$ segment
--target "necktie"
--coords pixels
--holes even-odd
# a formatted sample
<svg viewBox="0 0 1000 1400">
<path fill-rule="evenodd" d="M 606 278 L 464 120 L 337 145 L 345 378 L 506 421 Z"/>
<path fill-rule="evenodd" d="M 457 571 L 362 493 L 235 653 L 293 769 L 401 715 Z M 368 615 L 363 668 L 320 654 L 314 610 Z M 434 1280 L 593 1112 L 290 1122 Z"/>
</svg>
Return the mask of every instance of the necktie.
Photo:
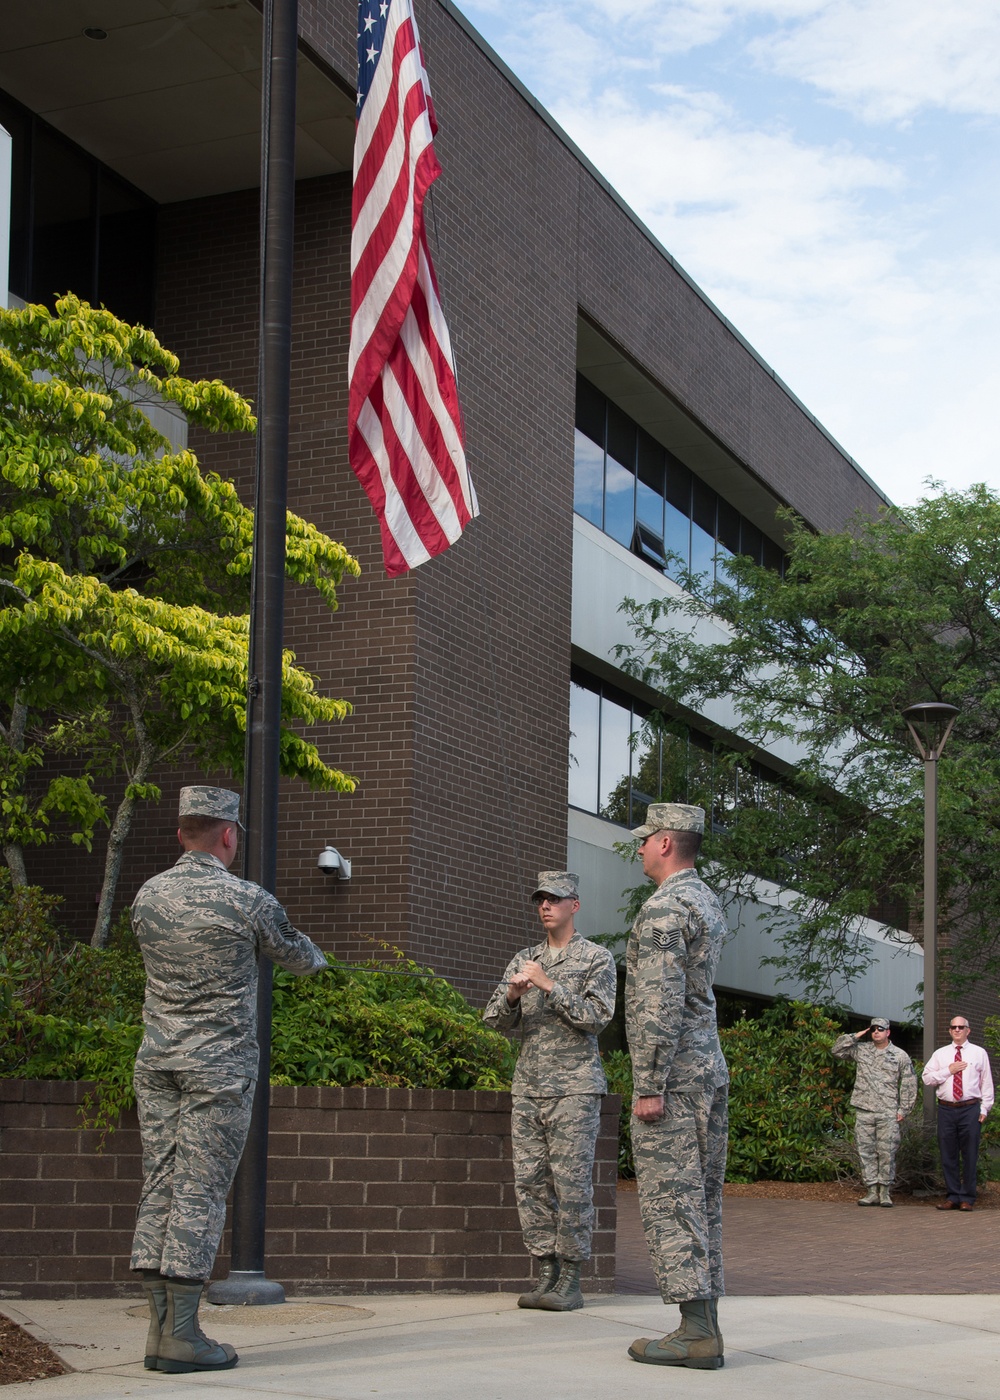
<svg viewBox="0 0 1000 1400">
<path fill-rule="evenodd" d="M 952 1077 L 953 1097 L 956 1102 L 960 1101 L 964 1098 L 963 1079 L 962 1074 L 957 1074 Z M 954 1062 L 962 1061 L 962 1051 L 960 1045 L 955 1051 Z"/>
</svg>

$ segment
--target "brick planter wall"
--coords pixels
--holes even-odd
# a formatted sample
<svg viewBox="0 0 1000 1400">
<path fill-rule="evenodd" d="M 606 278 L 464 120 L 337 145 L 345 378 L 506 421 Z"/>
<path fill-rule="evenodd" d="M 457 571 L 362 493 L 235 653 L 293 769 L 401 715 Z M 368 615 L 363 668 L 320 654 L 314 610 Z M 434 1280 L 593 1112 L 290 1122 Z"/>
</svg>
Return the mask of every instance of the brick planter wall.
<svg viewBox="0 0 1000 1400">
<path fill-rule="evenodd" d="M 513 1196 L 509 1130 L 510 1094 L 478 1091 L 275 1087 L 272 1092 L 266 1271 L 292 1294 L 520 1291 L 529 1276 Z M 99 1154 L 97 1133 L 80 1127 L 80 1109 L 88 1084 L 0 1079 L 0 1297 L 111 1297 L 136 1289 L 127 1264 L 141 1177 L 139 1136 L 134 1113 L 127 1114 Z M 597 1218 L 593 1258 L 585 1276 L 588 1292 L 614 1291 L 618 1096 L 608 1096 L 604 1103 L 595 1175 Z M 228 1231 L 214 1276 L 228 1272 Z"/>
</svg>

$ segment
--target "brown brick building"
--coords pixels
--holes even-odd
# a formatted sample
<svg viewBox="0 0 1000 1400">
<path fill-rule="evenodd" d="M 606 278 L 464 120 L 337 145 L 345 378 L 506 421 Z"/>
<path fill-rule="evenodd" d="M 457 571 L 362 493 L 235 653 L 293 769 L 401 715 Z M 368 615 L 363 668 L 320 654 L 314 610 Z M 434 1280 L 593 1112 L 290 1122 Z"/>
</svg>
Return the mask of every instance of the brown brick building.
<svg viewBox="0 0 1000 1400">
<path fill-rule="evenodd" d="M 351 158 L 356 8 L 353 0 L 302 0 L 290 506 L 345 543 L 363 564 L 362 580 L 345 584 L 335 616 L 290 585 L 285 640 L 326 691 L 352 701 L 354 716 L 318 739 L 324 757 L 359 778 L 355 796 L 325 796 L 287 785 L 282 798 L 278 892 L 294 920 L 327 948 L 353 958 L 383 939 L 455 980 L 479 1000 L 534 926 L 525 898 L 536 870 L 569 864 L 584 876 L 586 929 L 611 930 L 628 873 L 610 848 L 643 796 L 626 738 L 645 700 L 613 666 L 620 599 L 676 588 L 656 557 L 683 535 L 693 563 L 730 548 L 781 558 L 776 508 L 787 503 L 817 528 L 839 528 L 856 509 L 877 509 L 879 492 L 684 273 L 447 0 L 418 0 L 417 12 L 441 130 L 436 144 L 445 172 L 431 194 L 430 238 L 458 364 L 470 464 L 483 512 L 456 547 L 403 579 L 385 578 L 376 522 L 346 460 L 346 422 Z M 56 0 L 8 15 L 0 58 L 1 120 L 14 137 L 11 291 L 40 300 L 66 285 L 154 328 L 190 376 L 220 377 L 252 397 L 256 385 L 260 16 L 251 0 L 144 0 L 126 15 L 109 4 L 105 29 L 81 27 L 79 4 Z M 129 850 L 121 900 L 172 858 L 175 794 L 190 773 L 165 775 L 163 804 L 143 813 Z M 82 931 L 91 919 L 101 860 L 62 848 L 43 879 L 66 896 L 66 917 Z M 853 1001 L 860 1013 L 911 1001 L 920 958 L 880 959 Z M 203 465 L 234 476 L 249 500 L 254 444 L 191 434 Z M 724 979 L 735 990 L 767 994 L 759 931 L 734 944 Z M 316 867 L 327 840 L 354 862 L 351 883 L 333 881 Z M 574 783 L 566 803 L 571 727 Z"/>
</svg>

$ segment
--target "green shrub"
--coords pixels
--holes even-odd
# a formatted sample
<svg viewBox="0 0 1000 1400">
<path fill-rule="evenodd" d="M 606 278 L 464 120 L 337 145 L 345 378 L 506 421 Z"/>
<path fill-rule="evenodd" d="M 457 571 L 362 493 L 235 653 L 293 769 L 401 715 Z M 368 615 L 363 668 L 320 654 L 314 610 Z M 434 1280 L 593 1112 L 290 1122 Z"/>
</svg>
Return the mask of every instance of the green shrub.
<svg viewBox="0 0 1000 1400">
<path fill-rule="evenodd" d="M 830 1047 L 841 1029 L 823 1010 L 803 1003 L 782 1001 L 756 1019 L 743 1021 L 719 1033 L 730 1069 L 729 1148 L 727 1180 L 746 1183 L 759 1180 L 816 1181 L 835 1179 L 836 1171 L 823 1152 L 831 1136 L 843 1134 L 848 1103 L 854 1080 L 854 1067 L 831 1056 Z"/>
<path fill-rule="evenodd" d="M 275 972 L 271 1070 L 272 1082 L 287 1084 L 373 1085 L 467 1089 L 509 1088 L 517 1050 L 504 1036 L 485 1027 L 479 1013 L 446 980 L 396 953 L 394 966 L 387 968 L 373 960 L 359 969 L 336 964 L 316 977 L 298 978 L 281 970 Z"/>
<path fill-rule="evenodd" d="M 619 1123 L 618 1175 L 624 1178 L 634 1178 L 635 1172 L 631 1138 L 631 1127 L 633 1084 L 631 1061 L 627 1051 L 618 1050 L 605 1053 L 602 1057 L 608 1083 L 609 1092 L 621 1094 L 622 1100 Z"/>
<path fill-rule="evenodd" d="M 727 1180 L 737 1182 L 764 1180 L 811 1181 L 836 1179 L 839 1165 L 829 1150 L 833 1140 L 844 1135 L 845 1115 L 854 1077 L 852 1068 L 832 1058 L 830 1048 L 839 1031 L 837 1024 L 818 1008 L 795 1002 L 777 1004 L 758 1017 L 719 1032 L 731 1075 L 729 1109 L 729 1143 Z M 618 1166 L 622 1175 L 634 1175 L 631 1142 L 632 1067 L 625 1052 L 615 1052 L 604 1057 L 610 1089 L 623 1095 Z"/>
<path fill-rule="evenodd" d="M 329 971 L 305 979 L 275 970 L 271 1067 L 273 1083 L 303 1085 L 371 1085 L 454 1088 L 509 1088 L 517 1047 L 483 1025 L 479 1013 L 445 980 L 390 949 L 391 966 L 373 960 L 359 969 L 333 963 Z M 95 1093 L 84 1105 L 86 1122 L 107 1132 L 132 1101 L 132 1068 L 142 1034 L 143 964 L 127 915 L 121 917 L 110 946 L 100 950 L 64 937 L 53 920 L 58 901 L 36 889 L 12 889 L 6 871 L 0 876 L 0 1076 L 95 1081 Z"/>
</svg>

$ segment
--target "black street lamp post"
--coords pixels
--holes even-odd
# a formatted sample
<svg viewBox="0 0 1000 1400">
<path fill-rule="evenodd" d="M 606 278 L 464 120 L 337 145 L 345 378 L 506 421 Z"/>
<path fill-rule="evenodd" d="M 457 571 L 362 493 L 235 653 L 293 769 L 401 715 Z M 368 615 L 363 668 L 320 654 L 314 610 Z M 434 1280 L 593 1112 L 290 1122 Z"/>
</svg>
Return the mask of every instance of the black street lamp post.
<svg viewBox="0 0 1000 1400">
<path fill-rule="evenodd" d="M 923 1056 L 925 1065 L 936 1049 L 937 959 L 937 915 L 938 911 L 937 862 L 937 764 L 959 712 L 957 707 L 941 702 L 925 702 L 911 705 L 902 712 L 924 766 L 924 883 L 923 938 L 924 968 Z M 925 1124 L 930 1128 L 934 1125 L 935 1095 L 933 1087 L 924 1086 L 923 1102 Z"/>
<path fill-rule="evenodd" d="M 275 892 L 282 679 L 283 605 L 289 429 L 298 17 L 297 0 L 264 0 L 262 131 L 260 359 L 258 393 L 258 431 L 252 578 L 245 789 L 246 830 L 244 876 Z M 259 1072 L 248 1139 L 233 1187 L 231 1273 L 211 1286 L 208 1297 L 217 1304 L 268 1304 L 284 1302 L 283 1286 L 267 1278 L 264 1269 L 268 1131 L 272 964 L 260 959 L 257 1003 Z"/>
</svg>

